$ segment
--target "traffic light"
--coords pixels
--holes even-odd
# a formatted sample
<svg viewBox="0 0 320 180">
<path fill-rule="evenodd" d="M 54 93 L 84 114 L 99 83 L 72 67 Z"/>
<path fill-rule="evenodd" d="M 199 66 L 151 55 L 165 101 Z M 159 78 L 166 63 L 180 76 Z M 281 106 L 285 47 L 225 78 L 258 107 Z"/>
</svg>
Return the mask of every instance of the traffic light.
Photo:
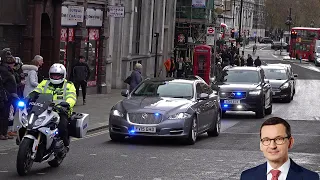
<svg viewBox="0 0 320 180">
<path fill-rule="evenodd" d="M 296 39 L 297 37 L 297 32 L 293 31 L 291 33 L 291 37 L 292 39 Z"/>
<path fill-rule="evenodd" d="M 233 28 L 231 31 L 231 38 L 234 38 L 235 36 L 235 30 Z"/>
</svg>

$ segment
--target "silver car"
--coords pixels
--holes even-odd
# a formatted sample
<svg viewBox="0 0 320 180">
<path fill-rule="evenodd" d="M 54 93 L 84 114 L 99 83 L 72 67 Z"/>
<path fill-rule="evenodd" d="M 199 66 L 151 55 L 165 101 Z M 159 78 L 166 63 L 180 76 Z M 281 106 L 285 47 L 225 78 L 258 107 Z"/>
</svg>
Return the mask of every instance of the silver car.
<svg viewBox="0 0 320 180">
<path fill-rule="evenodd" d="M 177 79 L 167 78 L 165 79 L 149 79 L 142 82 L 130 93 L 126 90 L 121 93 L 126 98 L 116 104 L 111 110 L 109 120 L 109 126 L 110 138 L 115 141 L 121 141 L 127 137 L 138 136 L 174 137 L 181 138 L 188 144 L 195 144 L 198 135 L 206 132 L 210 136 L 219 136 L 221 125 L 221 109 L 219 101 L 219 97 L 216 92 L 211 89 L 208 85 L 201 80 L 197 79 L 188 80 L 184 79 Z"/>
</svg>

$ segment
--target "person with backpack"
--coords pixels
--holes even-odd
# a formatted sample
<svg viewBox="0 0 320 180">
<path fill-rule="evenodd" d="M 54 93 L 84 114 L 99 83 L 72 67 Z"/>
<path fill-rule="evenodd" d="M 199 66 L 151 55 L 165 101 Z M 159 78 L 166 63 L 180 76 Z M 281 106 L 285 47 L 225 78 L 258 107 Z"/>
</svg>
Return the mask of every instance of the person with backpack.
<svg viewBox="0 0 320 180">
<path fill-rule="evenodd" d="M 9 135 L 8 136 L 8 131 L 10 108 L 14 100 L 18 99 L 17 90 L 17 86 L 14 75 L 13 74 L 13 68 L 15 64 L 16 61 L 9 51 L 3 53 L 5 53 L 6 54 L 1 56 L 0 75 L 0 115 L 1 113 L 0 120 L 0 140 L 14 139 L 13 138 L 13 137 Z"/>
</svg>

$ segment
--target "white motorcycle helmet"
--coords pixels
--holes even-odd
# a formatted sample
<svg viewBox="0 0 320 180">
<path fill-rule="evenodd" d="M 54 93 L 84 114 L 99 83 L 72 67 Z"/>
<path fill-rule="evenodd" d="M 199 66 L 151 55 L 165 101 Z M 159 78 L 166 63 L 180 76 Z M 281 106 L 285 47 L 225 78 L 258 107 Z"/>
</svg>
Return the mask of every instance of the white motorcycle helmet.
<svg viewBox="0 0 320 180">
<path fill-rule="evenodd" d="M 59 84 L 63 83 L 66 78 L 66 69 L 64 65 L 62 64 L 56 63 L 52 65 L 49 70 L 49 78 L 51 83 L 54 84 Z"/>
</svg>

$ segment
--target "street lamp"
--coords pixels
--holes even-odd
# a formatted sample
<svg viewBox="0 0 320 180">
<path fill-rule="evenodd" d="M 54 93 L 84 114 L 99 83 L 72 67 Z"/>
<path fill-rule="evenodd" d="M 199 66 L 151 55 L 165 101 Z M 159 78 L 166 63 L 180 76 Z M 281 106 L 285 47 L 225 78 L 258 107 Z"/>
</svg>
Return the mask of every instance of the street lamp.
<svg viewBox="0 0 320 180">
<path fill-rule="evenodd" d="M 154 33 L 153 35 L 156 39 L 156 43 L 155 52 L 156 50 L 155 54 L 155 58 L 154 73 L 154 77 L 156 78 L 157 77 L 157 73 L 158 59 L 158 47 L 159 33 Z"/>
</svg>

